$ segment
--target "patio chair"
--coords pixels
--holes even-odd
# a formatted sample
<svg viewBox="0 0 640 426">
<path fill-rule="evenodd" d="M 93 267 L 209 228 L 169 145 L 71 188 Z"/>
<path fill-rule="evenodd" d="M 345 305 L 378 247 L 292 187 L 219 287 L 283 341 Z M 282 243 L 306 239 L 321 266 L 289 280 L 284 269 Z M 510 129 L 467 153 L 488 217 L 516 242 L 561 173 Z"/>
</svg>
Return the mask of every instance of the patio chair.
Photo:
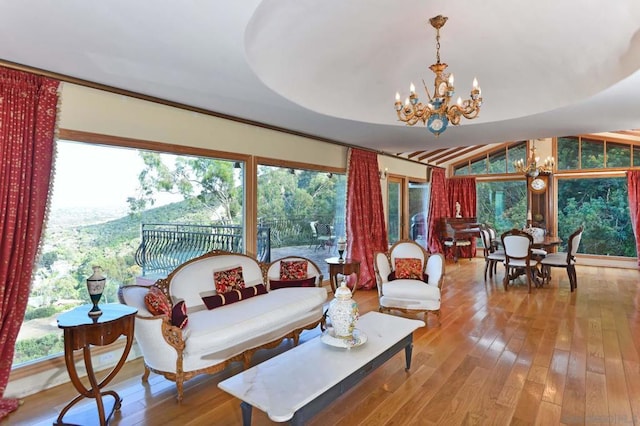
<svg viewBox="0 0 640 426">
<path fill-rule="evenodd" d="M 335 239 L 335 235 L 333 235 L 331 225 L 317 222 L 315 223 L 316 237 L 316 250 L 321 248 L 325 248 L 333 246 Z"/>
</svg>

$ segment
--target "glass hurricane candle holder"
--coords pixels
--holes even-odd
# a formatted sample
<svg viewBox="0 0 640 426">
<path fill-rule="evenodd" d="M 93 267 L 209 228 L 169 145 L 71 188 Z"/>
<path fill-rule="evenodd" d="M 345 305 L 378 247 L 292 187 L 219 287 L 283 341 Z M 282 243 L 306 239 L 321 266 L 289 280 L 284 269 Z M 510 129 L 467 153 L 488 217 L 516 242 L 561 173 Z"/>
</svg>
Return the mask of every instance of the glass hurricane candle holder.
<svg viewBox="0 0 640 426">
<path fill-rule="evenodd" d="M 104 291 L 106 280 L 102 273 L 102 268 L 99 266 L 93 266 L 93 273 L 87 280 L 87 287 L 93 306 L 88 315 L 92 317 L 99 317 L 102 313 L 98 304 Z"/>
</svg>

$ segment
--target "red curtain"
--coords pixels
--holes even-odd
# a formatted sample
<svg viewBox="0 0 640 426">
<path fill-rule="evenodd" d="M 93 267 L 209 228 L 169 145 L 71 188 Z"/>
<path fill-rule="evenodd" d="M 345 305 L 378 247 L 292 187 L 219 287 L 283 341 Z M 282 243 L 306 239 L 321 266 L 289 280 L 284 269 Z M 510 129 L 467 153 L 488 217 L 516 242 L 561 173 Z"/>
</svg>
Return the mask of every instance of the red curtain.
<svg viewBox="0 0 640 426">
<path fill-rule="evenodd" d="M 445 170 L 441 168 L 433 168 L 431 178 L 431 189 L 428 222 L 428 250 L 432 253 L 443 253 L 443 248 L 439 236 L 438 223 L 441 217 L 450 217 L 450 213 L 447 195 L 447 184 L 445 176 Z"/>
<path fill-rule="evenodd" d="M 360 268 L 359 287 L 370 289 L 374 288 L 376 284 L 373 262 L 374 253 L 378 251 L 387 251 L 388 243 L 378 168 L 377 153 L 355 149 L 350 149 L 347 174 L 346 226 L 348 243 L 347 248 L 348 257 L 360 260 Z"/>
<path fill-rule="evenodd" d="M 0 420 L 19 405 L 17 400 L 3 398 L 11 369 L 15 343 L 27 305 L 32 274 L 45 219 L 54 149 L 54 137 L 58 98 L 58 81 L 23 72 L 0 67 Z"/>
<path fill-rule="evenodd" d="M 638 256 L 638 265 L 640 268 L 640 204 L 640 170 L 631 170 L 627 172 L 628 196 L 629 206 L 632 228 L 634 232 L 636 243 L 636 248 Z"/>
<path fill-rule="evenodd" d="M 449 208 L 452 217 L 455 217 L 456 207 L 456 202 L 460 203 L 460 211 L 463 218 L 473 217 L 477 216 L 476 197 L 476 182 L 475 178 L 453 178 L 447 180 L 447 188 Z M 474 257 L 476 254 L 476 242 L 473 238 L 471 246 L 464 247 L 460 247 L 460 257 Z"/>
</svg>

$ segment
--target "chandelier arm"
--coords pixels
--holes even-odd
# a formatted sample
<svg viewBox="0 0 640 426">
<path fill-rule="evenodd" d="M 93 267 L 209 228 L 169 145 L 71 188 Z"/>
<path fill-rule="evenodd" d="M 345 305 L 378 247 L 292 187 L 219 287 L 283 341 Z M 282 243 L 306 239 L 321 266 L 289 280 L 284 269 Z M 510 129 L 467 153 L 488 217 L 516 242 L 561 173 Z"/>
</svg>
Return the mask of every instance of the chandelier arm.
<svg viewBox="0 0 640 426">
<path fill-rule="evenodd" d="M 423 86 L 430 102 L 433 99 L 429 92 L 427 85 L 424 80 L 422 78 Z"/>
<path fill-rule="evenodd" d="M 477 117 L 479 114 L 480 110 L 479 108 L 468 111 L 464 111 L 462 114 L 465 118 L 469 119 L 473 119 Z"/>
</svg>

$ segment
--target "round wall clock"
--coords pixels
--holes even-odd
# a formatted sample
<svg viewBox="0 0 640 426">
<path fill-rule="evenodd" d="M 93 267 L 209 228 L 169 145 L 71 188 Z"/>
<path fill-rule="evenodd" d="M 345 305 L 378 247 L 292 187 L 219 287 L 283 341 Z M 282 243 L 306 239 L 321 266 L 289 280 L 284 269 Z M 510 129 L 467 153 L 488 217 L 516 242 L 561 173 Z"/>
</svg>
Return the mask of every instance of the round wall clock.
<svg viewBox="0 0 640 426">
<path fill-rule="evenodd" d="M 540 192 L 545 190 L 546 186 L 546 181 L 540 178 L 535 178 L 537 179 L 532 180 L 530 184 L 532 190 Z"/>
</svg>

